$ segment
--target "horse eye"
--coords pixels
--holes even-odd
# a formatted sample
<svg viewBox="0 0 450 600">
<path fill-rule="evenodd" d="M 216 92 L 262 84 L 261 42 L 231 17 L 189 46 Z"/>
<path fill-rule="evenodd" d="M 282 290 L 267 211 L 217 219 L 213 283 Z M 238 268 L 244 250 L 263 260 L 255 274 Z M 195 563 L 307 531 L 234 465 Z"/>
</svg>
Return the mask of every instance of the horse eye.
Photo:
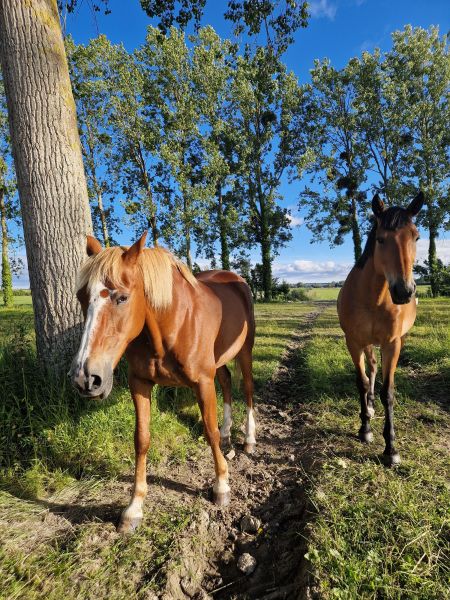
<svg viewBox="0 0 450 600">
<path fill-rule="evenodd" d="M 384 239 L 380 237 L 377 237 L 376 239 L 379 244 L 383 244 L 384 243 Z"/>
<path fill-rule="evenodd" d="M 119 304 L 125 303 L 128 299 L 128 297 L 123 295 L 121 295 L 116 299 L 116 303 Z"/>
</svg>

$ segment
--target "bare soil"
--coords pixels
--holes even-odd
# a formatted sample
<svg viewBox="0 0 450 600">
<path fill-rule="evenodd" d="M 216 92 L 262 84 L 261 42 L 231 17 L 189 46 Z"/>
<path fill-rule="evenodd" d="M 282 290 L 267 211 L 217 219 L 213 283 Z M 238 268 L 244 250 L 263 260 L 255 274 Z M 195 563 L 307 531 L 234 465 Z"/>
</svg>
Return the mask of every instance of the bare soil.
<svg viewBox="0 0 450 600">
<path fill-rule="evenodd" d="M 166 568 L 167 583 L 163 598 L 167 600 L 193 598 L 200 600 L 208 598 L 234 600 L 254 599 L 267 600 L 312 598 L 316 594 L 308 578 L 304 532 L 312 513 L 305 494 L 309 472 L 314 469 L 315 460 L 320 460 L 313 437 L 308 428 L 308 414 L 302 407 L 301 378 L 302 348 L 310 336 L 312 325 L 321 312 L 310 312 L 303 320 L 299 328 L 294 332 L 277 369 L 256 402 L 257 428 L 257 448 L 254 454 L 246 455 L 242 449 L 243 436 L 233 442 L 234 457 L 229 462 L 232 502 L 225 510 L 215 507 L 208 498 L 208 491 L 212 481 L 211 457 L 206 454 L 198 461 L 184 466 L 176 475 L 179 489 L 190 490 L 203 489 L 199 516 L 181 541 L 174 558 Z M 251 574 L 246 575 L 237 567 L 240 556 L 247 553 L 256 560 L 256 567 Z M 242 531 L 243 517 L 252 515 L 253 531 Z M 187 495 L 185 501 L 193 501 L 193 495 Z"/>
</svg>

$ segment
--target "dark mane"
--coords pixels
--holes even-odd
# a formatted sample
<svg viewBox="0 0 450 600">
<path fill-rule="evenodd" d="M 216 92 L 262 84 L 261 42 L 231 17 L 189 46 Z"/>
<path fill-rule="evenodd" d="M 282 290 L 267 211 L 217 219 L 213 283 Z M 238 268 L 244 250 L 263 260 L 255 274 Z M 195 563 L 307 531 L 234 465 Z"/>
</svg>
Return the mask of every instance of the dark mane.
<svg viewBox="0 0 450 600">
<path fill-rule="evenodd" d="M 406 209 L 399 207 L 391 207 L 382 212 L 380 219 L 380 227 L 389 231 L 395 231 L 407 225 L 412 221 L 410 213 Z M 355 267 L 362 269 L 365 265 L 368 259 L 374 252 L 378 223 L 375 219 L 373 225 L 368 235 L 367 241 L 363 252 L 361 256 L 357 261 Z"/>
</svg>

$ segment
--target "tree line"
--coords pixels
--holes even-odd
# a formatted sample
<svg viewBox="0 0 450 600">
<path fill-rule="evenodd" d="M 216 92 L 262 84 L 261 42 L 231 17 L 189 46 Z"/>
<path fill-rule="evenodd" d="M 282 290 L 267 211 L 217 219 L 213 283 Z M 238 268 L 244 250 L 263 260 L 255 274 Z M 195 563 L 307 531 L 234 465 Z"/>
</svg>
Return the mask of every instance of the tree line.
<svg viewBox="0 0 450 600">
<path fill-rule="evenodd" d="M 436 238 L 449 221 L 449 94 L 450 68 L 447 39 L 434 26 L 428 30 L 408 27 L 393 34 L 392 48 L 387 52 L 365 52 L 338 70 L 327 60 L 314 62 L 310 82 L 301 85 L 282 58 L 296 30 L 307 25 L 307 3 L 229 2 L 225 16 L 234 24 L 235 32 L 258 42 L 241 44 L 220 38 L 211 27 L 199 27 L 205 0 L 184 3 L 142 1 L 149 16 L 159 19 L 158 27 L 149 27 L 144 45 L 132 52 L 100 35 L 83 46 L 66 37 L 65 46 L 78 122 L 78 131 L 94 231 L 107 247 L 127 224 L 136 232 L 148 227 L 154 244 L 166 244 L 195 269 L 195 256 L 208 258 L 212 266 L 239 270 L 252 284 L 254 291 L 270 301 L 273 289 L 272 262 L 277 253 L 292 238 L 290 212 L 283 204 L 282 183 L 293 182 L 300 191 L 299 206 L 316 241 L 326 239 L 334 246 L 350 235 L 357 259 L 368 222 L 370 194 L 377 189 L 393 204 L 405 204 L 418 187 L 425 191 L 428 205 L 420 223 L 429 233 L 428 271 L 433 295 L 439 292 Z M 7 220 L 18 216 L 6 120 L 6 107 L 1 93 L 1 191 L 3 291 L 8 290 Z M 7 44 L 14 31 L 3 17 L 2 63 L 8 90 L 14 87 Z M 45 0 L 38 0 L 47 5 L 58 37 L 56 8 Z M 29 215 L 34 209 L 21 191 L 22 214 Z M 258 247 L 260 262 L 252 267 L 248 253 Z M 191 19 L 199 25 L 189 37 L 183 29 Z M 62 95 L 63 108 L 71 112 L 71 95 Z M 73 198 L 72 214 L 86 203 Z M 9 112 L 18 111 L 7 90 Z M 17 164 L 19 139 L 13 139 Z M 81 225 L 89 218 L 84 207 Z M 12 114 L 10 122 L 18 123 L 19 116 Z M 25 188 L 22 171 L 17 180 Z M 74 137 L 70 150 L 78 147 Z M 73 3 L 61 3 L 69 10 Z M 60 50 L 60 62 L 66 59 Z"/>
</svg>

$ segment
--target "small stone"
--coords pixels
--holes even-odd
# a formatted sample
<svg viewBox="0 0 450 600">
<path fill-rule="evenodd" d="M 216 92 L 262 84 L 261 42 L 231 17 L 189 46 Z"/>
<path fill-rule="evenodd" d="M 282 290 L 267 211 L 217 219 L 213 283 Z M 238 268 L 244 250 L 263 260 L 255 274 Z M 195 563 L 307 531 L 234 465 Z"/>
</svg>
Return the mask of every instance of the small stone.
<svg viewBox="0 0 450 600">
<path fill-rule="evenodd" d="M 246 575 L 250 575 L 255 570 L 257 563 L 256 559 L 248 553 L 243 553 L 239 558 L 237 564 L 237 568 Z"/>
<path fill-rule="evenodd" d="M 225 456 L 227 460 L 232 460 L 235 456 L 236 454 L 234 449 L 231 449 Z"/>
<path fill-rule="evenodd" d="M 259 529 L 261 525 L 261 521 L 257 518 L 253 516 L 249 515 L 244 515 L 241 520 L 240 524 L 240 528 L 242 532 L 249 533 L 256 533 Z"/>
<path fill-rule="evenodd" d="M 191 578 L 187 577 L 183 577 L 180 581 L 180 586 L 184 593 L 191 598 L 192 598 L 198 593 L 199 589 L 199 587 Z"/>
<path fill-rule="evenodd" d="M 292 462 L 296 461 L 295 460 L 295 455 L 293 454 L 292 453 L 289 457 L 289 461 Z"/>
</svg>

